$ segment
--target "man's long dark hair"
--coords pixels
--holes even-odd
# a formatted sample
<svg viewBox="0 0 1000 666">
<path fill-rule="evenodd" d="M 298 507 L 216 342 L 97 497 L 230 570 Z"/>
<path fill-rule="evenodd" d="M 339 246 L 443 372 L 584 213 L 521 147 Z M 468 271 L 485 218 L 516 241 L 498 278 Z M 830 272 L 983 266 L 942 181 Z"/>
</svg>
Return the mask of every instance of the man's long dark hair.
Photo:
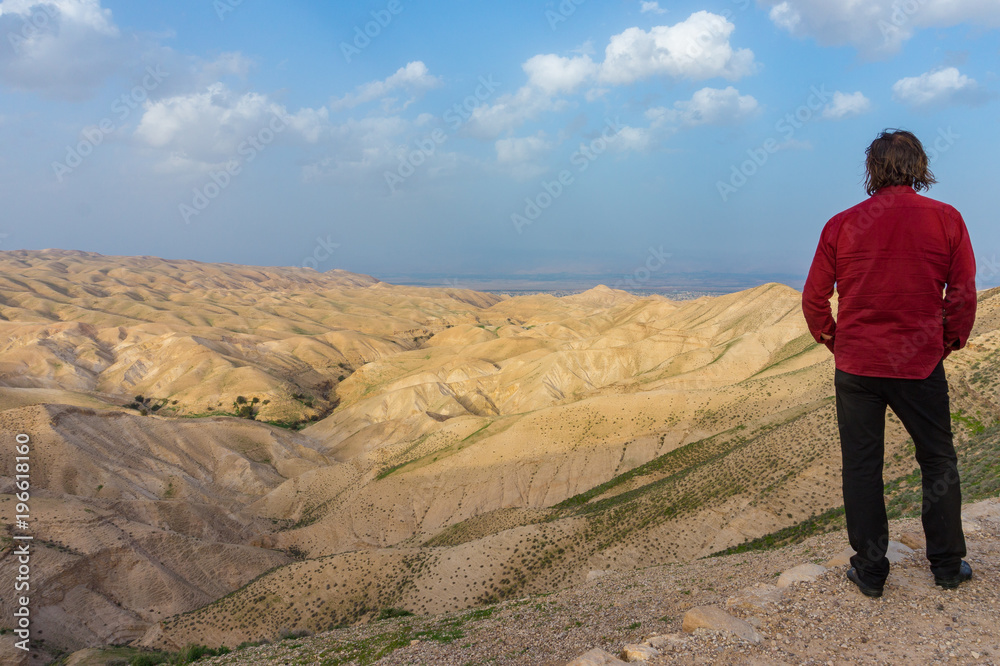
<svg viewBox="0 0 1000 666">
<path fill-rule="evenodd" d="M 914 134 L 906 130 L 886 129 L 878 136 L 866 150 L 866 168 L 865 189 L 870 196 L 883 187 L 898 185 L 909 185 L 917 192 L 928 189 L 937 181 L 928 166 L 928 159 L 921 143 Z"/>
</svg>

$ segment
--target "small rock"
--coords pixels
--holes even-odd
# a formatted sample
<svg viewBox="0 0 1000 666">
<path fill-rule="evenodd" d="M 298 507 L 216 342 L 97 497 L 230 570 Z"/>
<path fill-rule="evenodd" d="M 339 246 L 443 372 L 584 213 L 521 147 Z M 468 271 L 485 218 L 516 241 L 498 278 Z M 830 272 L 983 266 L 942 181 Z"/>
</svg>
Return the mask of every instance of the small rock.
<svg viewBox="0 0 1000 666">
<path fill-rule="evenodd" d="M 926 543 L 924 535 L 922 533 L 912 532 L 906 532 L 900 535 L 900 542 L 910 548 L 915 550 L 924 548 Z"/>
<path fill-rule="evenodd" d="M 771 584 L 760 583 L 751 588 L 746 588 L 728 598 L 725 605 L 730 609 L 736 608 L 753 611 L 767 611 L 775 609 L 781 601 L 784 593 L 783 589 Z"/>
<path fill-rule="evenodd" d="M 897 541 L 890 541 L 887 549 L 886 556 L 890 563 L 896 564 L 910 556 L 914 551 L 912 547 L 904 543 Z M 850 558 L 856 553 L 853 549 L 848 547 L 827 561 L 824 566 L 831 568 L 850 565 Z M 916 535 L 913 533 L 905 533 L 902 538 L 912 540 Z M 920 535 L 920 547 L 923 547 L 923 537 Z"/>
<path fill-rule="evenodd" d="M 784 588 L 799 582 L 812 582 L 816 580 L 818 576 L 827 571 L 825 567 L 815 564 L 807 563 L 792 568 L 782 573 L 779 577 L 777 583 L 777 587 Z"/>
<path fill-rule="evenodd" d="M 599 648 L 595 648 L 567 663 L 567 666 L 603 666 L 624 664 L 628 663 L 620 660 L 613 655 Z"/>
<path fill-rule="evenodd" d="M 828 568 L 834 568 L 849 565 L 850 559 L 855 553 L 852 547 L 848 547 L 825 562 L 824 565 Z"/>
<path fill-rule="evenodd" d="M 687 641 L 681 634 L 670 634 L 650 637 L 644 642 L 649 645 L 649 646 L 659 650 L 672 649 L 681 646 Z"/>
<path fill-rule="evenodd" d="M 753 643 L 758 643 L 763 639 L 760 635 L 749 623 L 734 617 L 714 606 L 701 606 L 690 609 L 684 616 L 682 626 L 683 631 L 691 633 L 700 628 L 731 633 Z"/>
<path fill-rule="evenodd" d="M 968 533 L 976 533 L 981 531 L 981 527 L 977 521 L 967 520 L 963 518 L 962 523 L 963 532 Z"/>
<path fill-rule="evenodd" d="M 646 661 L 659 655 L 658 650 L 648 646 L 633 644 L 628 644 L 623 647 L 621 654 L 621 658 L 628 662 Z"/>
<path fill-rule="evenodd" d="M 412 639 L 409 644 L 411 645 L 411 646 L 419 644 L 421 641 L 418 639 Z"/>
<path fill-rule="evenodd" d="M 890 541 L 887 551 L 886 556 L 890 563 L 896 564 L 907 558 L 914 553 L 913 549 L 897 541 Z"/>
<path fill-rule="evenodd" d="M 1000 501 L 994 500 L 986 500 L 964 507 L 962 513 L 963 520 L 973 520 L 979 522 L 984 522 L 1000 523 Z"/>
</svg>

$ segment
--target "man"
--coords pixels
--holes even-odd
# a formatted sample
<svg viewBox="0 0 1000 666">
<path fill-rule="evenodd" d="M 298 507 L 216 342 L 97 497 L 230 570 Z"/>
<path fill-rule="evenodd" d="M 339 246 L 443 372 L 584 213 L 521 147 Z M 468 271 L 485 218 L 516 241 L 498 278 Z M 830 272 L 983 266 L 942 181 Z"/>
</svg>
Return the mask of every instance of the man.
<svg viewBox="0 0 1000 666">
<path fill-rule="evenodd" d="M 936 182 L 920 141 L 909 131 L 885 130 L 866 149 L 866 182 L 867 200 L 833 217 L 824 227 L 803 292 L 803 310 L 810 333 L 834 353 L 836 406 L 843 462 L 843 493 L 849 541 L 855 552 L 847 576 L 866 596 L 881 597 L 890 566 L 885 556 L 889 538 L 883 491 L 884 430 L 886 406 L 891 407 L 913 439 L 922 477 L 923 504 L 922 517 L 927 557 L 937 585 L 952 589 L 972 577 L 961 523 L 961 493 L 950 421 L 948 387 L 942 359 L 965 345 L 974 323 L 976 307 L 975 258 L 963 218 L 953 207 L 917 194 Z M 839 313 L 834 321 L 830 300 L 836 283 Z"/>
</svg>

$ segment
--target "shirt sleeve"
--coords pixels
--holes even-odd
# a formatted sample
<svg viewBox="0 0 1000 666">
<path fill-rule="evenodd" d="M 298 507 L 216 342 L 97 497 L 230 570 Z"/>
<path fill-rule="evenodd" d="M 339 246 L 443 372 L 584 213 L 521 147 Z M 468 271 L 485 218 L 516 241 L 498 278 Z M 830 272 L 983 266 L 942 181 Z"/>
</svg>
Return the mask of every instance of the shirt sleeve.
<svg viewBox="0 0 1000 666">
<path fill-rule="evenodd" d="M 833 352 L 836 323 L 832 315 L 831 299 L 833 295 L 836 281 L 836 257 L 835 249 L 829 238 L 829 223 L 822 234 L 804 286 L 802 304 L 803 312 L 809 331 L 817 342 L 824 344 Z M 828 340 L 823 339 L 822 334 L 830 336 Z"/>
<path fill-rule="evenodd" d="M 960 214 L 956 212 L 957 218 L 957 233 L 954 237 L 943 307 L 944 315 L 944 342 L 946 354 L 965 346 L 974 324 L 977 306 L 977 296 L 975 279 L 976 265 L 970 238 L 965 224 Z"/>
</svg>

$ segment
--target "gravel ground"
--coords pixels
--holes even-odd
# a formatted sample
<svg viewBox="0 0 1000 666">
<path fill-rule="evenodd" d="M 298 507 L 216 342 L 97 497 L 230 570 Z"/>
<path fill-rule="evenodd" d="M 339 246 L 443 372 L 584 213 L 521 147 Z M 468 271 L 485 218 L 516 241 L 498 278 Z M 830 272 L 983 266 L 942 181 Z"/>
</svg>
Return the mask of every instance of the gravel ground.
<svg viewBox="0 0 1000 666">
<path fill-rule="evenodd" d="M 729 596 L 760 583 L 774 584 L 782 572 L 805 562 L 823 563 L 847 547 L 846 533 L 839 532 L 813 537 L 801 543 L 775 551 L 742 554 L 633 571 L 593 574 L 591 581 L 548 595 L 508 601 L 492 607 L 433 617 L 404 617 L 236 651 L 228 655 L 199 662 L 209 664 L 252 664 L 507 665 L 562 665 L 596 646 L 618 656 L 625 644 L 638 643 L 654 635 L 673 635 L 674 642 L 646 663 L 655 666 L 666 664 L 1000 664 L 1000 503 L 991 504 L 997 516 L 967 523 L 967 539 L 974 580 L 948 592 L 935 586 L 921 549 L 894 566 L 881 599 L 865 598 L 845 577 L 846 566 L 833 567 L 816 580 L 787 587 L 782 600 L 768 610 L 729 610 L 732 615 L 751 622 L 764 638 L 756 645 L 731 635 L 699 629 L 693 635 L 681 632 L 683 614 L 693 606 L 714 605 L 724 609 Z M 922 532 L 918 519 L 893 522 L 891 536 Z"/>
</svg>

